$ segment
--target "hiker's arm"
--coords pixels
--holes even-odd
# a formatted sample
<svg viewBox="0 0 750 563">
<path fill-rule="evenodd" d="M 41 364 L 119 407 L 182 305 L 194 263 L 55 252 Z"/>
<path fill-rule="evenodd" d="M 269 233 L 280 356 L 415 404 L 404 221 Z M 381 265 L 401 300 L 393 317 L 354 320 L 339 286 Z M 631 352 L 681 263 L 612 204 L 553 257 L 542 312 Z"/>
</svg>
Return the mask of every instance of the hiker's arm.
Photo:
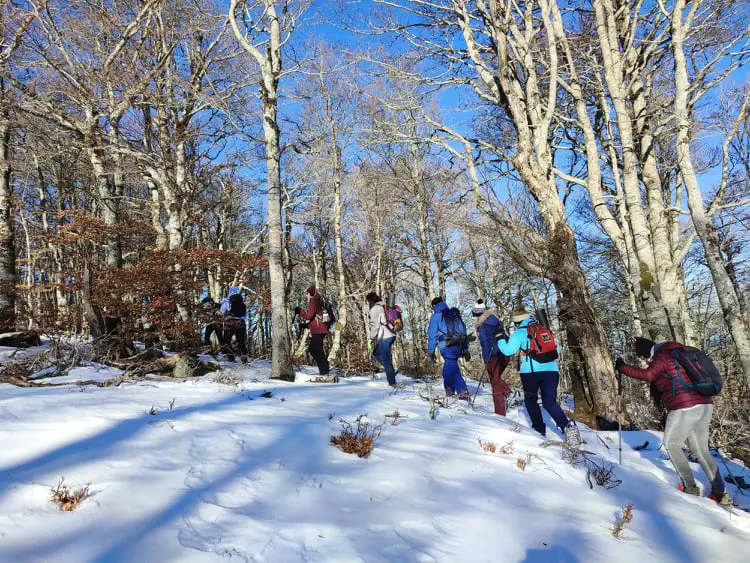
<svg viewBox="0 0 750 563">
<path fill-rule="evenodd" d="M 308 304 L 306 308 L 300 311 L 300 317 L 305 320 L 310 321 L 314 319 L 318 311 L 319 305 L 319 301 L 316 299 L 312 299 Z"/>
<path fill-rule="evenodd" d="M 619 371 L 628 377 L 645 381 L 650 383 L 666 371 L 662 358 L 656 358 L 646 369 L 642 369 L 626 364 L 621 364 L 619 367 Z"/>
<path fill-rule="evenodd" d="M 437 340 L 439 325 L 440 320 L 439 315 L 433 314 L 430 320 L 428 328 L 428 353 L 432 355 L 435 351 Z"/>
<path fill-rule="evenodd" d="M 498 340 L 497 345 L 501 353 L 506 356 L 511 356 L 518 352 L 522 345 L 525 338 L 526 332 L 526 328 L 518 328 L 508 340 Z"/>
<path fill-rule="evenodd" d="M 371 308 L 368 313 L 369 319 L 369 339 L 376 339 L 379 335 L 381 320 L 381 312 L 380 308 L 376 305 Z"/>
<path fill-rule="evenodd" d="M 229 300 L 227 299 L 223 301 L 219 311 L 220 314 L 225 315 L 229 312 L 230 308 Z"/>
</svg>

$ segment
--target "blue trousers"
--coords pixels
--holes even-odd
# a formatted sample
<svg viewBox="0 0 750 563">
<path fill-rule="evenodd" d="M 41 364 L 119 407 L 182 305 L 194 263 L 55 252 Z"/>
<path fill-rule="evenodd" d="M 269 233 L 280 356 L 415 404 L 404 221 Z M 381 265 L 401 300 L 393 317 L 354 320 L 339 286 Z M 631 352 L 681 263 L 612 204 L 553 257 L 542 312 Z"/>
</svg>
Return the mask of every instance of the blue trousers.
<svg viewBox="0 0 750 563">
<path fill-rule="evenodd" d="M 391 337 L 379 341 L 373 351 L 373 356 L 384 368 L 389 385 L 396 385 L 395 372 L 392 362 L 391 351 L 392 346 L 395 340 L 395 337 Z"/>
<path fill-rule="evenodd" d="M 468 392 L 466 383 L 461 374 L 458 359 L 454 359 L 444 358 L 443 377 L 445 390 L 447 395 L 459 394 L 465 391 Z"/>
<path fill-rule="evenodd" d="M 557 391 L 559 380 L 559 373 L 551 371 L 542 371 L 538 372 L 521 374 L 521 380 L 524 393 L 524 401 L 526 409 L 532 422 L 532 427 L 538 432 L 544 435 L 547 431 L 538 402 L 538 396 L 541 391 L 542 405 L 554 420 L 556 424 L 563 432 L 568 423 L 568 419 L 557 402 Z"/>
</svg>

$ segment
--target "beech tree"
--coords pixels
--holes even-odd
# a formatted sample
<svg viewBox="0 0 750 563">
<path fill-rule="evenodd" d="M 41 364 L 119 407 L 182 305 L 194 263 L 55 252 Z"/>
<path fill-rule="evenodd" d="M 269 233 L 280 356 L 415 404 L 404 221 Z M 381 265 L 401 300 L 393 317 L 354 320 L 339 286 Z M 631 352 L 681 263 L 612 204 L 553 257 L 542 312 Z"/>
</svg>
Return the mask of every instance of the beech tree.
<svg viewBox="0 0 750 563">
<path fill-rule="evenodd" d="M 279 90 L 280 80 L 291 71 L 283 69 L 284 46 L 290 41 L 298 17 L 306 10 L 306 4 L 272 0 L 231 0 L 229 18 L 235 37 L 241 46 L 258 66 L 258 85 L 261 102 L 267 173 L 268 238 L 267 242 L 271 292 L 273 336 L 272 377 L 294 381 L 294 375 L 291 356 L 283 261 L 284 245 L 284 226 L 282 221 L 281 150 L 278 114 Z"/>
</svg>

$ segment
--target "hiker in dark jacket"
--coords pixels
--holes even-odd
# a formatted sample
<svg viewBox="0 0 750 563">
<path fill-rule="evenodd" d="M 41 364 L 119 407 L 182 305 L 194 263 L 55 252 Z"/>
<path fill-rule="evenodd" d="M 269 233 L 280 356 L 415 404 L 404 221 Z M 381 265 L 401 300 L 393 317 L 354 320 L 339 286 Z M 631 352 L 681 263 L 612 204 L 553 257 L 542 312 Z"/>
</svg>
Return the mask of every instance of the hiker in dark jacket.
<svg viewBox="0 0 750 563">
<path fill-rule="evenodd" d="M 722 504 L 729 504 L 729 498 L 716 462 L 710 454 L 708 444 L 713 407 L 712 397 L 702 395 L 690 387 L 682 385 L 678 380 L 691 381 L 682 367 L 679 366 L 672 352 L 684 346 L 676 342 L 668 342 L 657 344 L 645 338 L 637 337 L 635 341 L 635 351 L 637 356 L 651 361 L 646 369 L 640 369 L 627 364 L 619 357 L 615 366 L 618 371 L 629 377 L 652 383 L 668 413 L 663 440 L 663 444 L 681 481 L 677 488 L 688 494 L 699 495 L 701 494 L 682 448 L 686 441 L 711 483 L 711 491 L 709 498 Z"/>
<path fill-rule="evenodd" d="M 393 366 L 391 349 L 395 339 L 395 333 L 388 328 L 385 309 L 385 304 L 376 293 L 372 292 L 366 296 L 369 308 L 369 332 L 370 346 L 373 357 L 383 366 L 389 386 L 396 387 L 396 382 L 395 371 Z"/>
<path fill-rule="evenodd" d="M 327 324 L 323 320 L 323 310 L 321 304 L 322 299 L 315 285 L 311 285 L 306 291 L 306 297 L 307 305 L 305 309 L 295 309 L 295 313 L 299 314 L 301 318 L 307 321 L 307 327 L 310 332 L 310 342 L 308 351 L 315 361 L 318 367 L 320 376 L 325 376 L 329 374 L 330 366 L 324 348 L 324 340 L 329 331 Z"/>
<path fill-rule="evenodd" d="M 241 362 L 247 363 L 247 349 L 246 342 L 247 338 L 246 319 L 247 309 L 239 286 L 233 286 L 229 291 L 228 297 L 222 303 L 219 312 L 224 318 L 224 323 L 223 332 L 221 340 L 222 348 L 229 361 L 234 361 L 235 357 L 231 347 L 232 336 L 236 339 L 238 349 L 241 355 Z"/>
<path fill-rule="evenodd" d="M 481 346 L 483 359 L 491 386 L 495 414 L 506 416 L 506 397 L 510 394 L 511 390 L 507 383 L 503 380 L 502 375 L 509 362 L 509 358 L 502 354 L 497 346 L 497 340 L 505 334 L 504 326 L 497 313 L 485 306 L 484 301 L 480 298 L 471 312 L 475 322 L 476 332 Z"/>
<path fill-rule="evenodd" d="M 432 360 L 436 361 L 436 347 L 438 347 L 444 360 L 443 372 L 442 372 L 446 396 L 453 396 L 457 393 L 460 400 L 470 400 L 470 395 L 461 373 L 458 360 L 465 352 L 466 344 L 447 346 L 445 340 L 446 329 L 442 314 L 450 308 L 439 296 L 432 300 L 433 312 L 429 322 L 428 331 L 428 352 Z"/>
</svg>

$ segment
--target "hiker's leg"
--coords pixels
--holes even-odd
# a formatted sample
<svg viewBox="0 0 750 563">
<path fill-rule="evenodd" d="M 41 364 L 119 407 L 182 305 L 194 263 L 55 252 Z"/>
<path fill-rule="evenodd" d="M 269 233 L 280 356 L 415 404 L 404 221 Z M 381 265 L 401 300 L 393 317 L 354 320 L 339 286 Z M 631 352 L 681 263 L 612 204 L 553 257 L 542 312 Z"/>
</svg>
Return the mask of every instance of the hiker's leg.
<svg viewBox="0 0 750 563">
<path fill-rule="evenodd" d="M 380 361 L 384 368 L 389 385 L 396 385 L 395 372 L 392 362 L 392 346 L 395 340 L 394 336 L 383 340 L 379 343 L 380 355 Z"/>
<path fill-rule="evenodd" d="M 323 347 L 323 342 L 324 334 L 313 334 L 310 338 L 310 342 L 308 350 L 318 366 L 319 371 L 319 375 L 327 375 L 327 371 L 325 368 L 325 355 Z"/>
<path fill-rule="evenodd" d="M 521 379 L 524 396 L 524 403 L 528 414 L 531 420 L 533 428 L 542 435 L 546 435 L 546 428 L 538 402 L 538 397 L 539 387 L 537 379 L 537 374 L 522 374 Z"/>
<path fill-rule="evenodd" d="M 246 326 L 244 320 L 238 324 L 235 330 L 235 335 L 237 340 L 239 352 L 243 355 L 247 355 L 247 333 Z"/>
<path fill-rule="evenodd" d="M 455 364 L 455 369 L 453 381 L 454 383 L 454 389 L 457 394 L 468 394 L 468 390 L 467 385 L 461 373 L 460 366 L 458 359 L 452 360 Z"/>
<path fill-rule="evenodd" d="M 686 409 L 678 409 L 668 412 L 664 433 L 663 444 L 675 469 L 679 476 L 682 484 L 685 489 L 696 489 L 697 487 L 695 480 L 684 452 L 682 451 L 682 447 L 686 440 L 692 429 L 686 427 Z"/>
<path fill-rule="evenodd" d="M 709 450 L 708 444 L 713 405 L 709 404 L 694 407 L 692 410 L 700 411 L 697 414 L 699 415 L 693 431 L 689 435 L 687 439 L 690 448 L 697 458 L 711 485 L 711 493 L 719 497 L 724 493 L 725 487 L 723 479 L 719 471 L 718 465 Z"/>
<path fill-rule="evenodd" d="M 551 415 L 560 430 L 564 432 L 568 423 L 568 419 L 557 401 L 557 392 L 559 380 L 559 373 L 555 372 L 539 372 L 539 380 L 541 391 L 542 401 L 542 405 L 547 412 Z"/>
<path fill-rule="evenodd" d="M 486 369 L 488 374 L 491 386 L 493 403 L 494 407 L 494 412 L 499 415 L 506 416 L 506 411 L 505 398 L 507 395 L 508 386 L 501 377 L 501 366 L 499 356 L 493 356 L 486 365 Z"/>
<path fill-rule="evenodd" d="M 458 370 L 458 365 L 457 360 L 444 358 L 444 362 L 442 374 L 443 375 L 444 387 L 447 395 L 451 396 L 455 394 L 455 375 Z"/>
</svg>

